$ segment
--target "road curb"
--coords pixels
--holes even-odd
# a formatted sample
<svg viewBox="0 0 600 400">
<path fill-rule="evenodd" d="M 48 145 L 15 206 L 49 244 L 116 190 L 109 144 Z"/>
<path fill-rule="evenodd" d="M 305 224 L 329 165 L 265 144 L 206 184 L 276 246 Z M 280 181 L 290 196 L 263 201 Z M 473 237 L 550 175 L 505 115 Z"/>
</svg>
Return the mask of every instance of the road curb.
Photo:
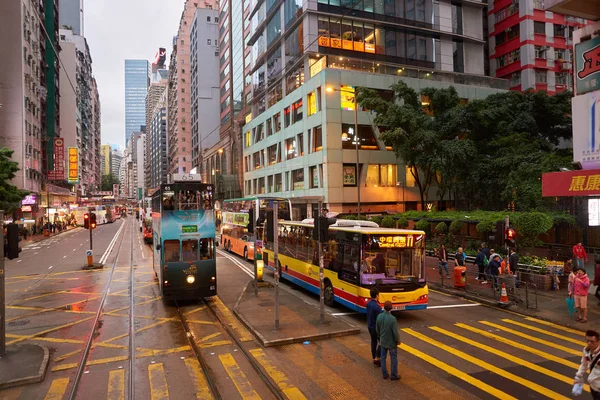
<svg viewBox="0 0 600 400">
<path fill-rule="evenodd" d="M 0 382 L 0 390 L 12 387 L 25 385 L 40 382 L 44 380 L 48 364 L 49 364 L 49 351 L 47 347 L 37 344 L 30 344 L 30 346 L 35 346 L 39 347 L 43 350 L 44 354 L 40 367 L 37 374 L 35 375 L 19 378 L 4 382 Z"/>
<path fill-rule="evenodd" d="M 47 237 L 42 237 L 38 239 L 34 240 L 26 240 L 24 241 L 30 243 L 28 244 L 38 243 L 42 241 L 47 240 L 59 235 L 63 234 L 67 232 L 71 232 L 75 230 L 81 229 L 81 227 L 75 227 L 77 228 L 68 229 L 51 235 Z"/>
</svg>

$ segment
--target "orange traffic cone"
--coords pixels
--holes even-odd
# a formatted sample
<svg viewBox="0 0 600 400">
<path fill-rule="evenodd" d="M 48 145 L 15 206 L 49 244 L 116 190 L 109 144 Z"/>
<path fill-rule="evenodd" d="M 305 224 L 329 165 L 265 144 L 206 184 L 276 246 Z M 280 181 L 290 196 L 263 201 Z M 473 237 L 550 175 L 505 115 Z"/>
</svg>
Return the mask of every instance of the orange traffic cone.
<svg viewBox="0 0 600 400">
<path fill-rule="evenodd" d="M 507 306 L 511 303 L 510 302 L 507 295 L 507 291 L 504 283 L 502 283 L 501 291 L 501 295 L 499 303 L 502 306 Z"/>
</svg>

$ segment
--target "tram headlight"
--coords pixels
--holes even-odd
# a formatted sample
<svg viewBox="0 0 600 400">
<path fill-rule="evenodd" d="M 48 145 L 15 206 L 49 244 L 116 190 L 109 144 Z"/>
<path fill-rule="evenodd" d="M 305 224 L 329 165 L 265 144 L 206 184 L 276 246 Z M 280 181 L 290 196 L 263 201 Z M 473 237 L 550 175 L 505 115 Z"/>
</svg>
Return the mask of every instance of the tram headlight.
<svg viewBox="0 0 600 400">
<path fill-rule="evenodd" d="M 189 284 L 193 284 L 195 281 L 195 276 L 193 275 L 188 275 L 186 278 L 187 283 Z"/>
</svg>

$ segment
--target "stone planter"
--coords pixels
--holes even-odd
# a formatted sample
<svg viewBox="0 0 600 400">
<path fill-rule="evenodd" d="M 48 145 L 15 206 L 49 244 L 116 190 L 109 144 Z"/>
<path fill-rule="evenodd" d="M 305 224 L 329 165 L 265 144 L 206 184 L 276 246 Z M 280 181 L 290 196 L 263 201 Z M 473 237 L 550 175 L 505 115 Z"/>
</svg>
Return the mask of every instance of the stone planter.
<svg viewBox="0 0 600 400">
<path fill-rule="evenodd" d="M 552 290 L 552 284 L 553 276 L 551 275 L 531 274 L 533 273 L 522 272 L 518 271 L 519 281 L 531 282 L 536 285 L 538 290 Z"/>
</svg>

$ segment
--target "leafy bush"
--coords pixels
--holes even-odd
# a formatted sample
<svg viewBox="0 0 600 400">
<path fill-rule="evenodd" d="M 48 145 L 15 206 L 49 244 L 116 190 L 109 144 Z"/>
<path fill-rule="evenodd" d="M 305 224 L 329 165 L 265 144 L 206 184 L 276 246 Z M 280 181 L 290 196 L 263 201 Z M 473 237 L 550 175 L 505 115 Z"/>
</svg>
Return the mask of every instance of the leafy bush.
<svg viewBox="0 0 600 400">
<path fill-rule="evenodd" d="M 476 226 L 476 228 L 477 232 L 482 233 L 487 233 L 492 232 L 496 225 L 496 222 L 492 220 L 481 220 Z"/>
<path fill-rule="evenodd" d="M 383 217 L 379 216 L 374 216 L 370 217 L 370 219 L 371 221 L 376 223 L 381 226 Z"/>
<path fill-rule="evenodd" d="M 524 247 L 535 247 L 540 241 L 537 239 L 538 235 L 548 232 L 553 226 L 553 219 L 546 214 L 539 212 L 532 212 L 530 213 L 522 213 L 516 216 L 512 221 L 517 231 L 517 243 Z"/>
<path fill-rule="evenodd" d="M 446 223 L 445 222 L 441 222 L 437 224 L 434 229 L 435 231 L 436 232 L 440 234 L 446 234 L 448 231 L 448 227 Z"/>
<path fill-rule="evenodd" d="M 385 216 L 382 220 L 380 225 L 383 227 L 388 228 L 393 228 L 395 227 L 395 223 L 394 219 L 390 216 Z"/>
<path fill-rule="evenodd" d="M 415 223 L 415 229 L 418 230 L 422 230 L 426 232 L 428 232 L 430 227 L 430 222 L 427 220 L 420 220 Z"/>
<path fill-rule="evenodd" d="M 408 219 L 405 216 L 401 215 L 397 221 L 399 230 L 400 229 L 405 229 L 408 227 L 409 223 Z"/>
<path fill-rule="evenodd" d="M 464 226 L 465 225 L 464 222 L 463 222 L 459 220 L 454 220 L 450 225 L 449 230 L 451 233 L 456 234 L 460 233 Z"/>
<path fill-rule="evenodd" d="M 347 215 L 340 218 L 340 219 L 349 220 L 357 220 L 357 217 L 358 216 L 350 214 L 352 215 Z"/>
</svg>

